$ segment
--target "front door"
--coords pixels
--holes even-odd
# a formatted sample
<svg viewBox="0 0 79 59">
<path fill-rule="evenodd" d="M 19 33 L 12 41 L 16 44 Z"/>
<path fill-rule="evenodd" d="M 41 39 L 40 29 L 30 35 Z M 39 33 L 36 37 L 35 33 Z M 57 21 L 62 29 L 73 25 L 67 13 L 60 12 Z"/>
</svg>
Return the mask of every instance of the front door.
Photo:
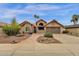
<svg viewBox="0 0 79 59">
<path fill-rule="evenodd" d="M 36 31 L 36 27 L 34 27 L 34 33 L 38 32 Z"/>
</svg>

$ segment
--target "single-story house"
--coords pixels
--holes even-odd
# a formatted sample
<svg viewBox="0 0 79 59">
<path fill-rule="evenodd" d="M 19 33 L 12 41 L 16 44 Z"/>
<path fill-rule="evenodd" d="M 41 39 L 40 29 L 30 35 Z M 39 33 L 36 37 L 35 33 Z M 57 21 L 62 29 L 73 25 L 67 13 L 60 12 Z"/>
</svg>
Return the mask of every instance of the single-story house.
<svg viewBox="0 0 79 59">
<path fill-rule="evenodd" d="M 66 30 L 67 30 L 71 33 L 79 33 L 79 24 L 74 24 L 76 25 L 71 25 L 65 26 Z"/>
<path fill-rule="evenodd" d="M 43 33 L 46 32 L 58 33 L 62 33 L 65 28 L 64 27 L 64 26 L 57 21 L 55 20 L 53 20 L 47 23 L 45 20 L 41 19 L 39 20 L 34 24 L 31 23 L 27 21 L 25 21 L 19 24 L 20 26 L 20 33 L 31 32 Z M 0 34 L 3 33 L 2 28 L 4 25 L 8 25 L 5 23 L 0 22 Z"/>
<path fill-rule="evenodd" d="M 64 29 L 64 26 L 55 20 L 51 21 L 47 23 L 45 20 L 41 19 L 39 20 L 34 24 L 29 23 L 31 22 L 25 21 L 20 24 L 21 27 L 20 32 L 22 33 L 28 31 L 29 31 L 33 32 L 34 30 L 39 33 L 43 32 L 47 32 L 58 33 L 62 33 Z"/>
</svg>

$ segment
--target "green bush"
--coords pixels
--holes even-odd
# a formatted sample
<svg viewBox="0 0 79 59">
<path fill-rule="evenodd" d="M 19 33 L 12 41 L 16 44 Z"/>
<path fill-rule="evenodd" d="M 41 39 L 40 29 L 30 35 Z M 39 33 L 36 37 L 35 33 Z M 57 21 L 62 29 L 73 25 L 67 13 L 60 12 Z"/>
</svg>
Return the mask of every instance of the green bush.
<svg viewBox="0 0 79 59">
<path fill-rule="evenodd" d="M 69 33 L 69 31 L 68 30 L 64 30 L 63 33 Z"/>
<path fill-rule="evenodd" d="M 4 33 L 5 33 L 10 36 L 15 35 L 17 35 L 19 32 L 19 26 L 9 26 L 7 25 L 3 27 L 3 29 Z"/>
<path fill-rule="evenodd" d="M 19 32 L 20 26 L 18 25 L 15 20 L 15 19 L 12 20 L 15 21 L 14 23 L 13 21 L 12 24 L 11 25 L 7 25 L 3 27 L 3 32 L 8 35 L 10 36 L 14 36 L 18 34 Z"/>
<path fill-rule="evenodd" d="M 44 37 L 51 38 L 53 37 L 52 34 L 53 33 L 47 32 L 44 34 Z"/>
</svg>

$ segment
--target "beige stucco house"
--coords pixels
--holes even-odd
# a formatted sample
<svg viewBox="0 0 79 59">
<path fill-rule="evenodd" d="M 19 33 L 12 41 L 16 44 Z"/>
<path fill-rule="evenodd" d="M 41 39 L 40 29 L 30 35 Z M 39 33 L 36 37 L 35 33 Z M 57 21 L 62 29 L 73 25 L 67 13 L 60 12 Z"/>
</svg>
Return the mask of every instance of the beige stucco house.
<svg viewBox="0 0 79 59">
<path fill-rule="evenodd" d="M 31 22 L 25 21 L 20 24 L 21 27 L 20 32 L 22 33 L 27 31 L 30 32 L 34 32 L 34 31 L 38 33 L 50 32 L 55 33 L 62 33 L 64 29 L 64 26 L 55 20 L 53 20 L 47 23 L 45 20 L 41 19 L 39 20 L 34 24 L 29 23 Z"/>
<path fill-rule="evenodd" d="M 70 34 L 71 33 L 78 33 L 79 35 L 79 24 L 74 24 L 76 25 L 71 25 L 65 26 L 66 30 L 68 30 Z"/>
</svg>

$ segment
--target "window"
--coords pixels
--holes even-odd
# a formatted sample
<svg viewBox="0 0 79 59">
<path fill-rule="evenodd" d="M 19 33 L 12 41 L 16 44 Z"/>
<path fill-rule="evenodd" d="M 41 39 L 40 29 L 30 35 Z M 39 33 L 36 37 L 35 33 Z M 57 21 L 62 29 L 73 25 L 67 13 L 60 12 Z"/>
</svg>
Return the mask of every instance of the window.
<svg viewBox="0 0 79 59">
<path fill-rule="evenodd" d="M 44 30 L 44 26 L 43 23 L 40 23 L 38 29 L 40 30 Z"/>
<path fill-rule="evenodd" d="M 26 26 L 26 33 L 29 29 L 28 26 L 27 28 Z"/>
<path fill-rule="evenodd" d="M 43 26 L 43 23 L 38 24 L 42 26 Z"/>
</svg>

